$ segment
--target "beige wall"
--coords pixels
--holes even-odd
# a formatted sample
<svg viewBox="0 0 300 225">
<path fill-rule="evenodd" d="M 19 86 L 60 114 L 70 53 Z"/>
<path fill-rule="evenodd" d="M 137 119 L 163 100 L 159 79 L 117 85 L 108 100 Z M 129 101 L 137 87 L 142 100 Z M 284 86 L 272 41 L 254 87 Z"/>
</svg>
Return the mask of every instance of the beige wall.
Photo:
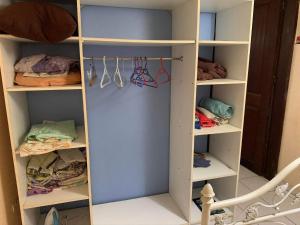
<svg viewBox="0 0 300 225">
<path fill-rule="evenodd" d="M 297 158 L 300 157 L 300 44 L 296 45 L 295 44 L 293 60 L 291 71 L 291 74 L 287 99 L 286 111 L 285 116 L 283 133 L 279 163 L 279 170 L 280 170 Z M 292 184 L 300 183 L 300 168 L 295 172 L 288 178 L 288 182 Z M 297 32 L 297 35 L 300 35 L 300 10 L 299 12 Z"/>
<path fill-rule="evenodd" d="M 3 93 L 1 80 L 0 76 L 0 225 L 21 225 L 20 219 L 20 215 L 18 201 L 16 185 L 12 157 L 9 139 L 5 107 Z"/>
</svg>

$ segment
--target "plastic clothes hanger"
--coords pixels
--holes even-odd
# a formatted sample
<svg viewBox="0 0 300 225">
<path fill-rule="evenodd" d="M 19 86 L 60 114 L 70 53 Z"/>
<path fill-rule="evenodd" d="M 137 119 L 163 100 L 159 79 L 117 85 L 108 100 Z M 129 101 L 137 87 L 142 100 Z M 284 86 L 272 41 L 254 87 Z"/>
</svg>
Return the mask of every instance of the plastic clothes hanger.
<svg viewBox="0 0 300 225">
<path fill-rule="evenodd" d="M 87 74 L 89 82 L 89 86 L 92 87 L 94 85 L 97 78 L 97 73 L 95 67 L 94 59 L 92 56 L 92 62 L 90 64 L 89 71 L 88 69 Z"/>
<path fill-rule="evenodd" d="M 144 85 L 155 88 L 158 88 L 158 84 L 157 81 L 153 78 L 149 72 L 148 68 L 148 64 L 147 57 L 143 58 L 145 59 L 145 64 L 143 70 L 144 83 Z"/>
<path fill-rule="evenodd" d="M 134 69 L 130 79 L 130 82 L 136 85 L 136 86 L 143 87 L 145 82 L 144 80 L 143 73 L 143 69 L 139 59 L 137 58 L 135 58 L 134 61 Z"/>
<path fill-rule="evenodd" d="M 110 84 L 111 84 L 112 80 L 111 82 L 111 78 L 107 70 L 106 62 L 106 58 L 104 55 L 103 60 L 104 69 L 100 84 L 101 89 L 102 88 L 104 88 Z"/>
<path fill-rule="evenodd" d="M 170 73 L 166 70 L 164 66 L 162 56 L 160 59 L 160 67 L 156 74 L 155 78 L 156 82 L 158 82 L 159 85 L 167 83 L 171 81 L 171 77 Z"/>
<path fill-rule="evenodd" d="M 122 88 L 124 87 L 124 83 L 122 77 L 120 73 L 119 64 L 119 59 L 117 56 L 116 70 L 114 74 L 114 81 L 117 87 Z"/>
</svg>

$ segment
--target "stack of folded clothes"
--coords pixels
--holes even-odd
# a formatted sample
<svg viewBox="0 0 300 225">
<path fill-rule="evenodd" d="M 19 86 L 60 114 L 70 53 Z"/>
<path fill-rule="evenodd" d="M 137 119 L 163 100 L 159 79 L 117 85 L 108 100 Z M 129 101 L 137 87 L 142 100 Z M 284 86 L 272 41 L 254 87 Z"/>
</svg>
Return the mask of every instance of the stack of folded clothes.
<svg viewBox="0 0 300 225">
<path fill-rule="evenodd" d="M 24 143 L 20 145 L 19 150 L 20 156 L 23 157 L 31 155 L 37 155 L 51 152 L 56 150 L 63 149 L 71 147 L 72 142 L 77 138 L 77 135 L 75 125 L 75 123 L 72 119 L 67 121 L 55 122 L 49 121 L 45 121 L 41 124 L 37 124 L 32 126 L 29 132 L 25 138 Z"/>
<path fill-rule="evenodd" d="M 198 61 L 198 72 L 197 79 L 200 80 L 206 80 L 219 79 L 226 78 L 227 76 L 227 71 L 224 67 L 217 63 L 212 62 L 208 60 L 199 58 Z"/>
<path fill-rule="evenodd" d="M 233 110 L 232 106 L 226 104 L 218 100 L 213 99 L 209 98 L 202 98 L 199 103 L 196 112 L 196 118 L 198 118 L 199 124 L 197 127 L 197 123 L 195 127 L 196 129 L 204 128 L 207 128 L 221 125 L 228 124 L 233 115 Z"/>
<path fill-rule="evenodd" d="M 27 196 L 38 194 L 46 194 L 58 188 L 68 188 L 78 186 L 87 183 L 86 160 L 85 153 L 84 153 L 78 149 L 74 149 L 70 150 L 66 150 L 58 151 L 58 153 L 53 152 L 41 155 L 36 156 L 32 156 L 29 161 L 27 167 Z"/>
<path fill-rule="evenodd" d="M 16 84 L 22 86 L 38 87 L 53 86 L 60 86 L 65 85 L 80 84 L 81 82 L 80 66 L 79 61 L 74 59 L 65 57 L 57 56 L 48 56 L 44 54 L 34 55 L 27 57 L 21 59 L 15 66 L 15 70 L 16 74 L 15 81 Z"/>
</svg>

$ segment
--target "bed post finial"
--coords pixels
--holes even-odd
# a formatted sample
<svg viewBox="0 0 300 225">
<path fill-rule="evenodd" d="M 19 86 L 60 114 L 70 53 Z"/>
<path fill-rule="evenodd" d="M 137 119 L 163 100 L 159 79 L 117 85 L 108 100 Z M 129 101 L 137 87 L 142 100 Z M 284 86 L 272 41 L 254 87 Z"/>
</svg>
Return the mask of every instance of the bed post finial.
<svg viewBox="0 0 300 225">
<path fill-rule="evenodd" d="M 206 184 L 202 190 L 201 193 L 202 208 L 202 212 L 201 225 L 207 225 L 209 224 L 210 216 L 210 212 L 211 206 L 214 202 L 214 198 L 215 194 L 211 185 L 210 184 Z"/>
</svg>

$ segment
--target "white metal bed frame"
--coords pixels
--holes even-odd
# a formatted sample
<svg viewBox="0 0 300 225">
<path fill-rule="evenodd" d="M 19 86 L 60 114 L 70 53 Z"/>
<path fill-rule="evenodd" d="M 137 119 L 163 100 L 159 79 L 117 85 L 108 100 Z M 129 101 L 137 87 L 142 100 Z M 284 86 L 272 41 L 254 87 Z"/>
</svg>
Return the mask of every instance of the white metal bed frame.
<svg viewBox="0 0 300 225">
<path fill-rule="evenodd" d="M 284 211 L 280 211 L 280 206 L 287 200 L 290 195 L 300 188 L 300 184 L 296 185 L 289 190 L 288 189 L 288 184 L 278 186 L 290 173 L 297 169 L 300 165 L 300 157 L 287 166 L 280 172 L 270 181 L 266 184 L 257 190 L 245 195 L 235 198 L 217 202 L 214 202 L 214 198 L 215 194 L 211 185 L 209 184 L 205 185 L 201 192 L 202 209 L 201 225 L 207 225 L 211 224 L 220 225 L 246 225 L 269 222 L 274 219 L 285 216 L 297 213 L 300 213 L 300 207 Z M 261 196 L 274 189 L 275 187 L 275 194 L 282 199 L 271 205 L 266 204 L 259 202 L 252 204 L 245 210 L 245 218 L 240 221 L 235 222 L 225 223 L 225 218 L 222 216 L 215 216 L 214 223 L 210 219 L 210 211 L 226 207 L 232 207 L 242 203 L 248 202 Z M 275 214 L 263 216 L 259 216 L 259 209 L 264 208 L 272 208 L 276 210 Z M 294 197 L 293 203 L 300 202 L 300 191 Z M 274 224 L 283 224 L 285 223 L 279 222 L 274 222 Z"/>
</svg>

